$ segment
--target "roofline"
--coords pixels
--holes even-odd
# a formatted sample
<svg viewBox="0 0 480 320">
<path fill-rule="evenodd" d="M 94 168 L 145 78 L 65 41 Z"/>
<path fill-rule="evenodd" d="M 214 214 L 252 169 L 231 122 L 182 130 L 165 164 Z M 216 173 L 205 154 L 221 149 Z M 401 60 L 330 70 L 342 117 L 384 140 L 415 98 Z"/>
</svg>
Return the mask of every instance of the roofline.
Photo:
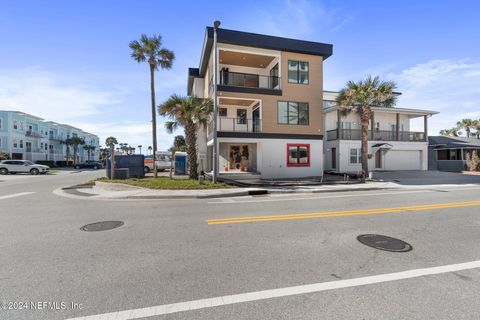
<svg viewBox="0 0 480 320">
<path fill-rule="evenodd" d="M 44 120 L 43 118 L 26 113 L 21 111 L 15 110 L 0 110 L 0 112 L 10 112 L 23 115 L 28 116 L 35 119 L 40 120 Z"/>
</svg>

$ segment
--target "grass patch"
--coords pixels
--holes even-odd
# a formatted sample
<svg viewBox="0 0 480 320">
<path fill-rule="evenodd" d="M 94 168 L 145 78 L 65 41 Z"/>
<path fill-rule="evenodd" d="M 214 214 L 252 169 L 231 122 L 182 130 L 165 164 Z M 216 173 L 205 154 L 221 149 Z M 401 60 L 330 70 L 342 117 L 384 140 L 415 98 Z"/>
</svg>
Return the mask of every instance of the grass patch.
<svg viewBox="0 0 480 320">
<path fill-rule="evenodd" d="M 171 179 L 167 177 L 159 177 L 157 178 L 150 178 L 138 179 L 134 178 L 123 180 L 118 179 L 112 180 L 105 178 L 96 179 L 97 181 L 111 183 L 120 183 L 140 187 L 152 189 L 185 190 L 211 189 L 228 188 L 232 188 L 234 187 L 223 183 L 214 183 L 206 179 L 203 184 L 199 184 L 198 180 L 184 179 Z"/>
</svg>

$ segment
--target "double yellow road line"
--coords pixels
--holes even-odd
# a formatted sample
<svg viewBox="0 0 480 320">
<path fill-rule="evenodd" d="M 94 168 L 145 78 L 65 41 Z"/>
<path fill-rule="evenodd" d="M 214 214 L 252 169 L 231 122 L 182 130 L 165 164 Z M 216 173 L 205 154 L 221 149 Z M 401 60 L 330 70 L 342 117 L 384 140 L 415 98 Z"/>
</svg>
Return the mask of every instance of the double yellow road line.
<svg viewBox="0 0 480 320">
<path fill-rule="evenodd" d="M 365 209 L 357 210 L 308 213 L 276 215 L 255 216 L 243 217 L 237 217 L 218 219 L 212 219 L 206 220 L 208 225 L 233 224 L 240 223 L 260 222 L 271 221 L 295 220 L 334 217 L 381 214 L 390 213 L 397 213 L 419 211 L 425 211 L 439 209 L 455 208 L 480 206 L 480 201 L 471 201 L 467 202 L 457 202 L 438 204 L 421 205 L 411 206 L 406 206 L 390 208 Z"/>
</svg>

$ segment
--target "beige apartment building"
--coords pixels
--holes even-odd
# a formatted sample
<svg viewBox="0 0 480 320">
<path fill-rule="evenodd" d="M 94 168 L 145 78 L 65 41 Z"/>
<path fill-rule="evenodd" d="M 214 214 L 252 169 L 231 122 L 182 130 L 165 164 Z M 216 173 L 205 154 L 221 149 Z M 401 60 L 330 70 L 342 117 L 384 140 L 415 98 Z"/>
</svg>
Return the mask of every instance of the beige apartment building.
<svg viewBox="0 0 480 320">
<path fill-rule="evenodd" d="M 218 81 L 215 85 L 213 75 L 214 66 L 213 29 L 207 26 L 199 67 L 189 69 L 188 94 L 203 98 L 213 98 L 214 84 L 217 88 L 219 111 L 217 126 L 218 160 L 220 174 L 238 178 L 255 176 L 262 178 L 290 178 L 322 175 L 324 167 L 323 124 L 323 62 L 332 55 L 332 45 L 328 44 L 222 29 L 217 30 Z M 197 144 L 200 161 L 199 170 L 212 171 L 213 155 L 213 116 L 207 129 L 199 131 Z"/>
</svg>

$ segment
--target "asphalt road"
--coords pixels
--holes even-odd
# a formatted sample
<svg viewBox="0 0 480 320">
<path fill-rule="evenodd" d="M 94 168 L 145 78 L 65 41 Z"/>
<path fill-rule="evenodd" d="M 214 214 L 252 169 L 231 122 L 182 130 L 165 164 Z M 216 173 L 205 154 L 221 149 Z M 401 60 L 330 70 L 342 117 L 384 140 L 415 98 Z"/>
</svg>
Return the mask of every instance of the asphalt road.
<svg viewBox="0 0 480 320">
<path fill-rule="evenodd" d="M 0 310 L 0 319 L 65 319 L 127 310 L 131 318 L 140 312 L 137 308 L 149 308 L 155 314 L 161 314 L 163 305 L 221 296 L 219 306 L 155 316 L 148 319 L 480 319 L 480 268 L 472 267 L 450 272 L 451 265 L 480 260 L 480 205 L 454 206 L 444 204 L 479 201 L 480 186 L 453 189 L 439 188 L 407 191 L 364 191 L 337 193 L 281 195 L 197 200 L 149 200 L 101 201 L 64 198 L 51 193 L 58 188 L 90 180 L 104 172 L 85 171 L 47 176 L 0 176 L 0 303 L 10 302 L 10 307 L 23 310 Z M 417 207 L 421 205 L 438 205 L 434 208 L 383 213 L 328 216 L 319 215 L 309 218 L 209 225 L 206 220 L 273 215 L 336 212 L 378 208 Z M 411 252 L 397 253 L 377 250 L 360 244 L 356 239 L 358 235 L 371 233 L 386 235 L 407 241 L 414 247 Z M 86 232 L 79 230 L 83 225 L 104 220 L 120 220 L 126 224 L 114 230 L 99 232 Z M 410 276 L 394 281 L 387 281 L 394 273 L 425 268 L 428 274 Z M 297 294 L 289 287 L 322 284 L 326 289 Z M 249 293 L 252 301 L 230 304 L 226 296 Z M 270 289 L 282 289 L 279 297 L 268 297 Z M 447 266 L 446 271 L 436 274 L 431 267 Z M 379 276 L 377 284 L 365 279 L 369 276 Z M 356 283 L 340 288 L 334 286 L 349 283 Z M 59 310 L 50 310 L 55 301 Z"/>
</svg>

